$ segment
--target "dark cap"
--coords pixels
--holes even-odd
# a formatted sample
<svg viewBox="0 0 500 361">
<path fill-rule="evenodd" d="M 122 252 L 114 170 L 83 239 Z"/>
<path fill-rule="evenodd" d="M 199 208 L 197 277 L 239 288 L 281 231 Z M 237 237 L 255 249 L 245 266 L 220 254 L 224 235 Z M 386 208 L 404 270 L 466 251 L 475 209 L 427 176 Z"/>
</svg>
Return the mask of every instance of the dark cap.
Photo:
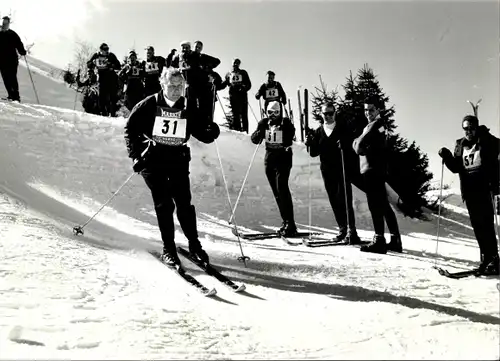
<svg viewBox="0 0 500 361">
<path fill-rule="evenodd" d="M 148 46 L 144 49 L 147 50 L 152 50 L 154 53 L 155 50 L 153 46 Z"/>
<path fill-rule="evenodd" d="M 479 125 L 479 121 L 477 117 L 473 115 L 467 115 L 463 118 L 462 122 L 463 124 L 466 120 L 467 121 L 472 125 L 477 127 Z"/>
<path fill-rule="evenodd" d="M 134 55 L 137 56 L 137 53 L 133 50 L 132 49 L 129 53 L 129 57 L 130 55 Z"/>
<path fill-rule="evenodd" d="M 9 16 L 5 16 L 1 19 L 4 20 L 8 20 L 10 23 L 10 19 L 11 20 Z"/>
<path fill-rule="evenodd" d="M 275 75 L 275 73 L 271 70 L 269 70 L 269 72 L 268 70 L 266 74 L 269 75 Z"/>
<path fill-rule="evenodd" d="M 99 48 L 100 49 L 102 50 L 104 48 L 108 48 L 109 50 L 109 46 L 105 43 L 102 43 Z"/>
</svg>

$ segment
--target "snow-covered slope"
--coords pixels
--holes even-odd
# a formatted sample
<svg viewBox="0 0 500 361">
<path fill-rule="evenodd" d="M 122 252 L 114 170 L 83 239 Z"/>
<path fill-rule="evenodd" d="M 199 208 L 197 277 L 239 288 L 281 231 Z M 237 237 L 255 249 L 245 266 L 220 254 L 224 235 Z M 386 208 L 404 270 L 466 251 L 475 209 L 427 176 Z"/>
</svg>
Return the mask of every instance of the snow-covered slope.
<svg viewBox="0 0 500 361">
<path fill-rule="evenodd" d="M 243 242 L 244 253 L 252 258 L 246 267 L 236 260 L 240 249 L 227 223 L 229 212 L 215 144 L 205 145 L 193 140 L 191 172 L 194 204 L 198 208 L 200 237 L 215 265 L 235 281 L 247 283 L 248 294 L 236 295 L 186 263 L 201 282 L 218 288 L 220 299 L 206 299 L 195 292 L 146 252 L 162 248 L 150 195 L 140 175 L 133 178 L 117 197 L 85 228 L 85 236 L 72 236 L 72 227 L 85 222 L 101 206 L 132 172 L 123 138 L 124 118 L 102 118 L 70 110 L 64 96 L 48 101 L 49 106 L 31 105 L 28 94 L 24 104 L 0 103 L 0 190 L 0 260 L 0 358 L 77 358 L 286 359 L 294 358 L 407 359 L 499 359 L 499 296 L 495 279 L 452 280 L 441 277 L 431 268 L 434 263 L 460 269 L 473 266 L 480 255 L 465 216 L 452 207 L 445 208 L 438 258 L 433 255 L 435 249 L 436 219 L 426 222 L 400 218 L 405 254 L 365 255 L 356 248 L 338 247 L 312 249 L 301 246 L 288 246 L 277 240 Z M 255 159 L 236 218 L 246 230 L 264 230 L 279 225 L 277 210 L 263 170 L 263 148 Z M 246 135 L 224 130 L 217 141 L 233 204 L 254 149 Z M 294 198 L 297 222 L 306 230 L 308 215 L 308 157 L 302 145 L 294 145 L 294 168 L 290 182 Z M 335 232 L 335 223 L 317 166 L 313 164 L 310 177 L 313 203 L 313 228 L 331 237 Z M 371 223 L 363 194 L 355 190 L 357 221 L 362 236 L 371 237 Z M 67 87 L 34 74 L 37 89 L 51 88 L 58 94 L 75 95 Z M 29 78 L 20 66 L 21 87 L 28 93 Z M 182 244 L 187 243 L 179 230 L 175 238 Z"/>
</svg>

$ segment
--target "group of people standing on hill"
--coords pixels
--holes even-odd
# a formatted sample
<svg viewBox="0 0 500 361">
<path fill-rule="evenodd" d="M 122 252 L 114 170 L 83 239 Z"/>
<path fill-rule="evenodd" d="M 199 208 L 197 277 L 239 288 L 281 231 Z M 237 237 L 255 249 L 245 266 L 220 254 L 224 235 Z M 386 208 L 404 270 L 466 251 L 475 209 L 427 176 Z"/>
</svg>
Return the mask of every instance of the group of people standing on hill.
<svg viewBox="0 0 500 361">
<path fill-rule="evenodd" d="M 125 137 L 129 155 L 133 160 L 133 169 L 142 175 L 151 192 L 164 245 L 162 259 L 168 266 L 181 267 L 175 246 L 173 212 L 175 208 L 192 255 L 207 263 L 209 259 L 198 238 L 195 209 L 191 201 L 189 170 L 191 155 L 187 142 L 191 136 L 205 143 L 212 143 L 219 137 L 220 131 L 212 116 L 219 91 L 229 87 L 229 97 L 233 115 L 229 128 L 248 133 L 248 93 L 252 85 L 247 72 L 240 68 L 241 59 L 233 59 L 232 69 L 222 77 L 214 70 L 220 64 L 220 60 L 203 52 L 203 42 L 195 41 L 193 50 L 189 41 L 183 41 L 179 55 L 174 48 L 167 57 L 157 56 L 152 45 L 146 48 L 146 60 L 139 62 L 135 51 L 130 51 L 126 64 L 122 65 L 104 42 L 87 63 L 87 79 L 82 82 L 78 73 L 77 85 L 91 88 L 97 86 L 98 114 L 115 116 L 119 81 L 124 83 L 125 105 L 131 111 L 125 127 Z M 306 128 L 306 144 L 310 157 L 320 157 L 320 169 L 327 194 L 340 232 L 334 241 L 353 245 L 362 243 L 356 231 L 355 216 L 352 203 L 352 185 L 365 192 L 374 227 L 373 241 L 361 247 L 361 251 L 384 254 L 388 251 L 402 252 L 401 236 L 396 216 L 389 203 L 386 190 L 388 152 L 387 139 L 381 114 L 385 106 L 376 98 L 367 97 L 364 102 L 364 121 L 352 119 L 332 103 L 324 103 L 321 108 L 322 125 L 314 130 Z M 460 177 L 462 195 L 467 207 L 480 250 L 479 274 L 499 274 L 500 265 L 494 220 L 500 187 L 500 139 L 492 135 L 484 125 L 480 125 L 476 114 L 464 116 L 462 123 L 464 136 L 456 141 L 454 152 L 446 148 L 440 149 L 439 154 L 447 168 Z M 285 116 L 286 94 L 273 71 L 267 71 L 267 82 L 260 86 L 255 96 L 257 100 L 264 99 L 263 116 L 250 138 L 254 144 L 265 143 L 265 171 L 283 221 L 279 234 L 292 238 L 297 232 L 294 216 L 292 196 L 288 184 L 293 161 L 292 145 L 295 138 L 295 127 L 289 116 Z M 17 79 L 18 55 L 27 55 L 18 34 L 9 29 L 10 19 L 4 16 L 0 36 L 0 70 L 8 95 L 7 100 L 20 101 Z M 390 232 L 390 241 L 386 242 L 384 220 Z"/>
</svg>

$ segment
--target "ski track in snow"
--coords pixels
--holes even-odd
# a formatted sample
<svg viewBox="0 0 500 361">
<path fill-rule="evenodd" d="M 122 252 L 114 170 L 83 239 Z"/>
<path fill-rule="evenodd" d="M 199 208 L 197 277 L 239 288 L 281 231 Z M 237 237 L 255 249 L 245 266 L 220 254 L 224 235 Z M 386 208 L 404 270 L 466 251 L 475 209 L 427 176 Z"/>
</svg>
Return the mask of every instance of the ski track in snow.
<svg viewBox="0 0 500 361">
<path fill-rule="evenodd" d="M 246 269 L 237 259 L 239 247 L 227 221 L 227 206 L 213 149 L 192 141 L 192 150 L 204 156 L 192 164 L 193 196 L 201 194 L 197 201 L 200 237 L 215 265 L 237 282 L 247 284 L 248 295 L 235 294 L 185 262 L 192 274 L 205 285 L 217 288 L 219 299 L 205 299 L 145 251 L 161 248 L 154 211 L 144 183 L 135 179 L 88 225 L 90 233 L 98 232 L 93 223 L 99 223 L 143 241 L 142 246 L 116 250 L 112 240 L 94 246 L 68 234 L 74 224 L 53 221 L 50 216 L 28 208 L 25 202 L 0 194 L 0 294 L 0 358 L 36 358 L 259 359 L 345 358 L 354 359 L 499 359 L 499 296 L 494 279 L 474 279 L 452 280 L 440 276 L 433 270 L 435 245 L 435 219 L 425 223 L 404 220 L 404 254 L 371 255 L 349 247 L 309 248 L 285 245 L 281 240 L 242 241 L 245 253 L 252 258 Z M 0 102 L 0 127 L 6 141 L 0 149 L 19 156 L 5 167 L 8 185 L 22 181 L 30 188 L 86 217 L 91 217 L 125 179 L 131 168 L 124 151 L 123 118 L 102 118 L 55 107 Z M 476 264 L 478 251 L 474 240 L 470 236 L 466 217 L 450 203 L 447 223 L 442 227 L 450 230 L 450 235 L 441 237 L 437 265 L 462 269 Z M 244 135 L 223 130 L 219 143 L 232 194 L 237 194 L 247 163 L 238 167 L 238 159 L 249 159 L 253 151 Z M 273 228 L 277 223 L 266 215 L 276 213 L 274 203 L 258 193 L 268 191 L 262 171 L 253 169 L 244 193 L 252 200 L 240 203 L 237 220 L 257 205 L 265 220 L 261 227 Z M 362 229 L 366 222 L 366 203 L 357 198 L 360 237 L 371 237 L 372 231 Z M 306 184 L 308 178 L 300 173 L 307 159 L 296 150 L 294 182 Z M 313 231 L 325 232 L 325 237 L 333 237 L 336 229 L 313 222 Z M 323 186 L 320 178 L 312 178 L 313 193 Z M 328 205 L 319 205 L 312 211 L 332 213 Z M 175 235 L 180 244 L 187 244 L 179 229 Z M 303 198 L 296 193 L 298 213 Z M 299 229 L 306 230 L 305 221 L 299 221 Z M 251 232 L 253 227 L 240 227 L 240 231 Z"/>
</svg>

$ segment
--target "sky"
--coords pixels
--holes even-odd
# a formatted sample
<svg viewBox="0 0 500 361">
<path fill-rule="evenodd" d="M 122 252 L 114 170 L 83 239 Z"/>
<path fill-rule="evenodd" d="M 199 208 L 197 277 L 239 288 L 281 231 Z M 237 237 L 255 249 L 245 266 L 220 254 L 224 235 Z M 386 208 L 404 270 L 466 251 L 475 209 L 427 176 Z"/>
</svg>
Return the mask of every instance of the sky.
<svg viewBox="0 0 500 361">
<path fill-rule="evenodd" d="M 13 19 L 12 29 L 17 31 L 25 43 L 34 43 L 33 56 L 62 68 L 74 60 L 75 43 L 77 39 L 90 42 L 97 47 L 104 41 L 121 60 L 133 47 L 144 57 L 146 45 L 154 45 L 157 55 L 165 56 L 183 40 L 203 40 L 205 52 L 221 59 L 221 65 L 216 69 L 222 76 L 228 71 L 234 56 L 242 59 L 241 67 L 249 72 L 253 85 L 250 95 L 249 120 L 252 128 L 255 121 L 251 110 L 258 114 L 258 103 L 253 97 L 259 85 L 266 80 L 266 70 L 273 70 L 290 98 L 293 111 L 297 115 L 297 90 L 300 85 L 312 91 L 318 86 L 320 73 L 329 89 L 340 88 L 351 70 L 355 73 L 366 63 L 373 69 L 396 111 L 397 132 L 410 141 L 415 141 L 429 157 L 431 171 L 440 179 L 441 167 L 437 152 L 442 145 L 453 149 L 454 141 L 462 136 L 461 119 L 473 110 L 466 100 L 475 102 L 482 98 L 479 113 L 480 122 L 487 125 L 496 136 L 500 134 L 499 87 L 499 2 L 431 1 L 350 1 L 233 1 L 229 2 L 193 1 L 28 0 L 1 0 L 1 15 L 12 12 Z M 458 187 L 458 178 L 445 170 L 445 182 Z"/>
</svg>

